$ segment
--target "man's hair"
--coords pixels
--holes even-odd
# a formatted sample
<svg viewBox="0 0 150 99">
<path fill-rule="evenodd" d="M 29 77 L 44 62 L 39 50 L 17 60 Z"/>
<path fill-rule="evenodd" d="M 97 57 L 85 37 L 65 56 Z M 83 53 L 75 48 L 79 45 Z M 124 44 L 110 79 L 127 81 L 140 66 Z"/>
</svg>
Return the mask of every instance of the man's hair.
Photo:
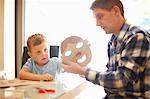
<svg viewBox="0 0 150 99">
<path fill-rule="evenodd" d="M 74 44 L 75 43 L 79 43 L 77 42 L 83 41 L 83 39 L 77 36 L 71 36 L 67 38 L 61 43 L 61 53 L 63 53 L 65 49 L 66 48 L 68 43 Z"/>
<path fill-rule="evenodd" d="M 122 16 L 124 16 L 124 10 L 122 2 L 119 0 L 95 0 L 92 4 L 90 8 L 92 10 L 96 8 L 99 8 L 107 10 L 111 10 L 114 6 L 118 6 L 120 9 Z"/>
<path fill-rule="evenodd" d="M 45 36 L 41 34 L 37 33 L 32 35 L 28 38 L 27 43 L 28 52 L 29 51 L 31 51 L 31 47 L 34 46 L 40 45 L 42 43 L 46 41 L 47 41 Z"/>
</svg>

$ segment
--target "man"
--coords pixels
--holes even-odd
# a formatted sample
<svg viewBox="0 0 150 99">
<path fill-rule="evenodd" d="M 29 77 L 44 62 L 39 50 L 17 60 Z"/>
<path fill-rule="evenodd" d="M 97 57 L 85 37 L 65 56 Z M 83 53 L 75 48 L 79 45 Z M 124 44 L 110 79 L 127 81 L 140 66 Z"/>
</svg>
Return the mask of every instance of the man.
<svg viewBox="0 0 150 99">
<path fill-rule="evenodd" d="M 109 98 L 110 99 L 115 98 L 120 99 L 125 98 L 125 99 L 129 98 L 129 99 L 133 98 L 135 99 L 140 98 L 145 99 L 150 98 L 150 35 L 144 30 L 139 27 L 130 25 L 125 19 L 124 16 L 124 9 L 122 4 L 120 0 L 96 0 L 91 4 L 91 9 L 96 19 L 96 25 L 101 27 L 106 33 L 107 34 L 112 34 L 112 36 L 108 44 L 108 58 L 109 56 L 108 62 L 106 66 L 108 68 L 106 72 L 99 72 L 91 70 L 88 68 L 84 68 L 79 65 L 79 64 L 72 62 L 68 60 L 64 57 L 62 57 L 62 63 L 61 65 L 65 70 L 66 71 L 79 74 L 84 75 L 87 80 L 104 87 L 105 90 L 107 94 L 105 98 Z"/>
</svg>

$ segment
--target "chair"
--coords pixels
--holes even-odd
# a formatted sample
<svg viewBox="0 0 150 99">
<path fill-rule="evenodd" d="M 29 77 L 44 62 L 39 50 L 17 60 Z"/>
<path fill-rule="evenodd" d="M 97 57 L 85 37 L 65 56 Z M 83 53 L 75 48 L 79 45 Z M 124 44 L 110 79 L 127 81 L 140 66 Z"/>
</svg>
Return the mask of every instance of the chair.
<svg viewBox="0 0 150 99">
<path fill-rule="evenodd" d="M 51 45 L 50 48 L 50 58 L 55 57 L 59 57 L 59 46 L 53 45 Z"/>
<path fill-rule="evenodd" d="M 57 46 L 51 45 L 50 48 L 50 56 L 49 54 L 50 58 L 55 57 L 59 57 L 59 46 Z M 22 62 L 21 67 L 25 64 L 28 58 L 30 58 L 29 54 L 28 56 L 28 51 L 27 46 L 24 46 L 23 51 Z"/>
</svg>

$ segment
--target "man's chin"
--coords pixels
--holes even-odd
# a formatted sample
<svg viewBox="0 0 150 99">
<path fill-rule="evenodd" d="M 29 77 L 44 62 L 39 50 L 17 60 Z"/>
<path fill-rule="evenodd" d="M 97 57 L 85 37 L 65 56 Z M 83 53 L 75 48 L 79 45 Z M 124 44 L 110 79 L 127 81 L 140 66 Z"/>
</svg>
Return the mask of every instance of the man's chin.
<svg viewBox="0 0 150 99">
<path fill-rule="evenodd" d="M 102 30 L 106 33 L 104 34 L 111 34 L 105 29 Z"/>
<path fill-rule="evenodd" d="M 109 32 L 105 32 L 105 34 L 111 34 Z"/>
<path fill-rule="evenodd" d="M 113 34 L 111 32 L 105 31 L 105 34 Z"/>
</svg>

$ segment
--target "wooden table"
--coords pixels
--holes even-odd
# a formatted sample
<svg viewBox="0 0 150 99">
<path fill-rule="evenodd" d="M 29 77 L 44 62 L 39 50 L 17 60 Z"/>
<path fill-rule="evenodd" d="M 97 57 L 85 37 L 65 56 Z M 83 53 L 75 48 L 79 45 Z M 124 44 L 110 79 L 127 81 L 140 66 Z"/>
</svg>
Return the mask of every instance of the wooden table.
<svg viewBox="0 0 150 99">
<path fill-rule="evenodd" d="M 105 91 L 104 93 L 103 87 L 96 85 L 93 84 L 87 81 L 83 78 L 79 77 L 78 75 L 68 74 L 66 75 L 68 76 L 64 75 L 57 80 L 49 82 L 35 81 L 24 81 L 16 79 L 12 82 L 17 82 L 15 87 L 15 83 L 8 84 L 12 87 L 6 88 L 0 88 L 0 99 L 36 99 L 54 99 L 52 98 L 59 99 L 102 99 L 105 95 Z M 38 90 L 41 89 L 50 89 L 55 89 L 56 93 L 39 93 Z M 19 81 L 20 85 L 18 83 Z M 21 82 L 23 83 L 20 83 Z"/>
</svg>

